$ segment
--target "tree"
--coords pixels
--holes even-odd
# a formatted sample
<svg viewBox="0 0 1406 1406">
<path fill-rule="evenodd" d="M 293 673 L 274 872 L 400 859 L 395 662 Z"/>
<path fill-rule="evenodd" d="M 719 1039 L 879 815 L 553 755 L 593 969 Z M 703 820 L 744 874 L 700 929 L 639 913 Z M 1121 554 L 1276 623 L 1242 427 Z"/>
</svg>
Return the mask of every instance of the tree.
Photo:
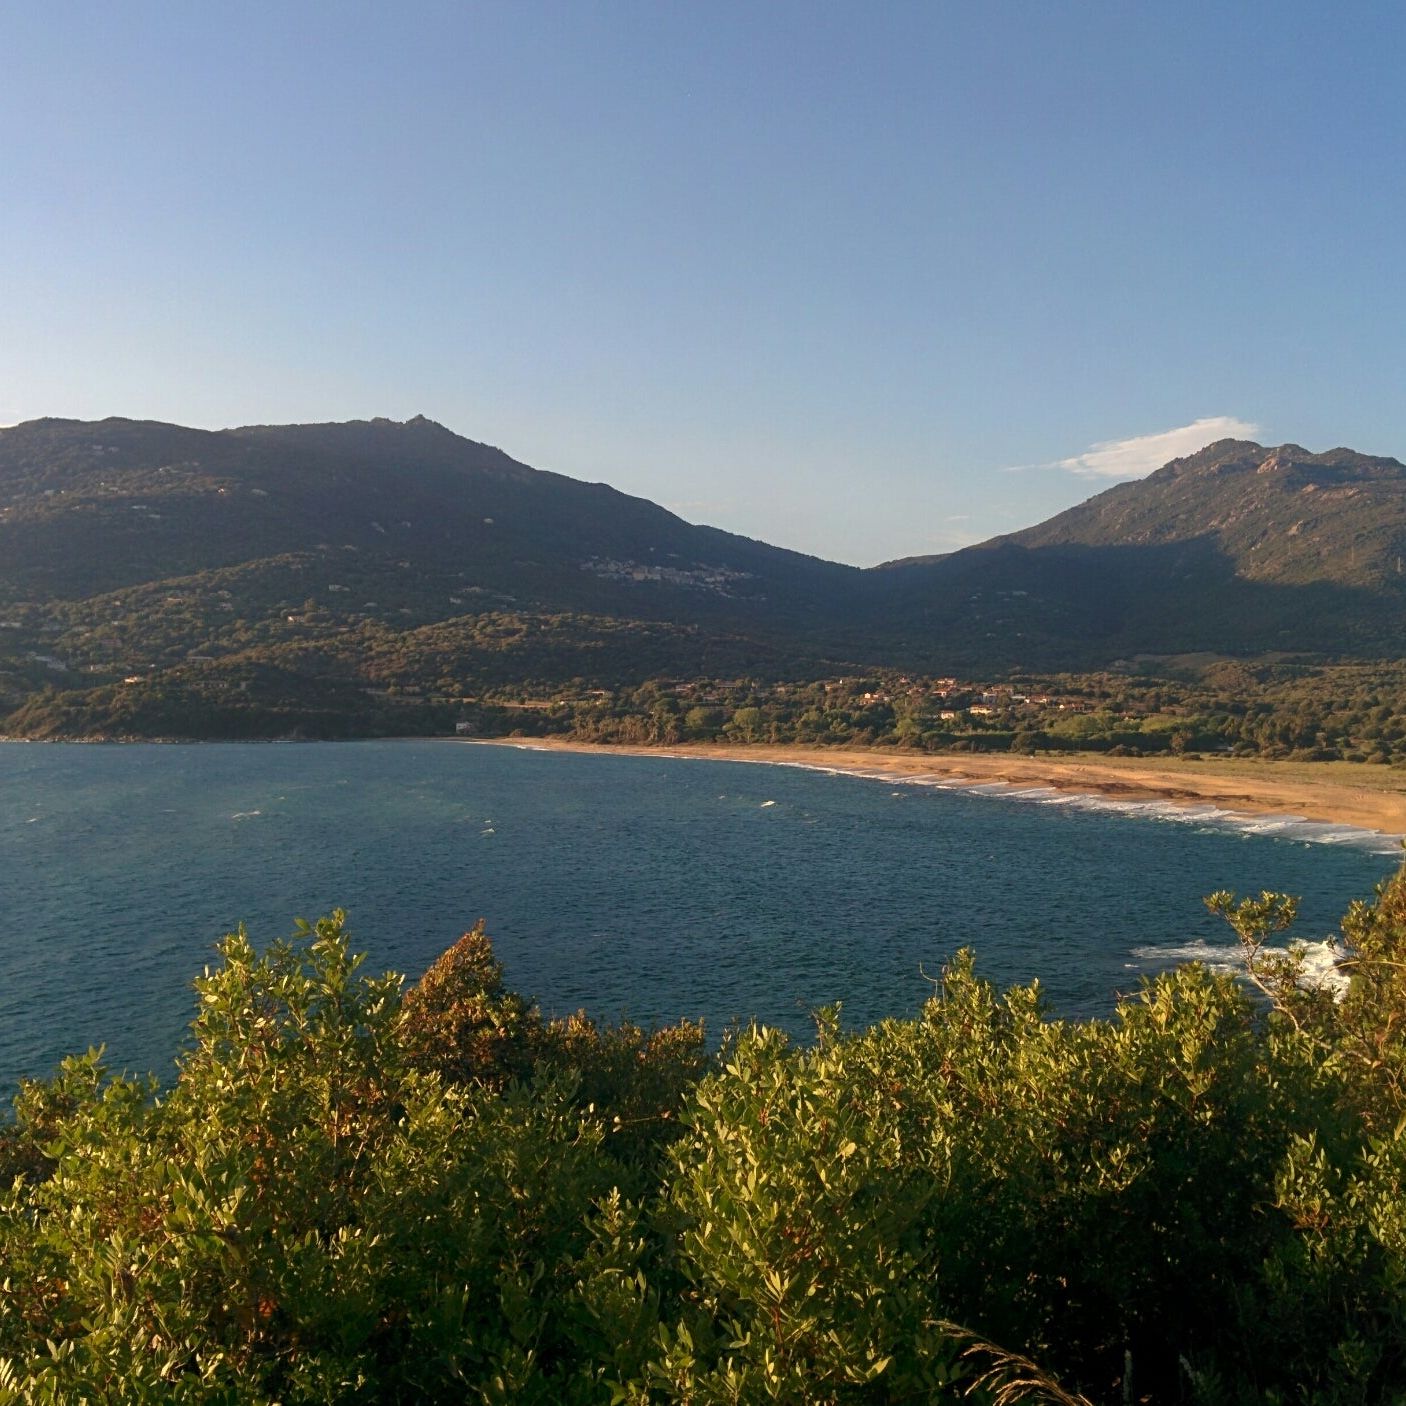
<svg viewBox="0 0 1406 1406">
<path fill-rule="evenodd" d="M 502 968 L 481 920 L 435 961 L 404 999 L 399 1032 L 401 1046 L 412 1063 L 455 1083 L 482 1083 L 496 1089 L 530 1074 L 541 1043 L 542 1025 L 537 1009 L 518 995 L 505 989 Z"/>
<path fill-rule="evenodd" d="M 739 740 L 750 743 L 762 740 L 763 722 L 763 715 L 760 708 L 751 706 L 735 709 L 726 730 Z"/>
</svg>

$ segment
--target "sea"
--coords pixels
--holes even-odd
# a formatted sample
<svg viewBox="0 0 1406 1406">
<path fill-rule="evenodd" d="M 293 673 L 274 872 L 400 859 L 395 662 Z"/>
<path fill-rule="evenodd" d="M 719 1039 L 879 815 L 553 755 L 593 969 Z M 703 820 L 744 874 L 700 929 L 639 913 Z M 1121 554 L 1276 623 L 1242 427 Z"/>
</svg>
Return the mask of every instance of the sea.
<svg viewBox="0 0 1406 1406">
<path fill-rule="evenodd" d="M 102 1044 L 111 1068 L 170 1078 L 195 1006 L 191 980 L 214 961 L 217 938 L 243 923 L 256 944 L 292 934 L 293 920 L 344 908 L 368 969 L 416 976 L 481 916 L 511 985 L 553 1015 L 578 1010 L 647 1025 L 695 1017 L 716 1037 L 733 1021 L 769 1023 L 807 1039 L 816 1009 L 839 1001 L 847 1027 L 917 1013 L 957 949 L 974 949 L 979 972 L 1001 986 L 1038 980 L 1055 1015 L 1103 1016 L 1153 972 L 1194 958 L 1233 968 L 1235 940 L 1200 900 L 1215 889 L 1301 895 L 1303 938 L 1328 939 L 1347 904 L 1396 870 L 1400 841 L 1348 827 L 1071 795 L 1044 788 L 898 781 L 786 764 L 560 752 L 442 740 L 303 744 L 103 745 L 0 743 L 0 1098 L 22 1078 L 48 1076 L 63 1055 Z"/>
</svg>

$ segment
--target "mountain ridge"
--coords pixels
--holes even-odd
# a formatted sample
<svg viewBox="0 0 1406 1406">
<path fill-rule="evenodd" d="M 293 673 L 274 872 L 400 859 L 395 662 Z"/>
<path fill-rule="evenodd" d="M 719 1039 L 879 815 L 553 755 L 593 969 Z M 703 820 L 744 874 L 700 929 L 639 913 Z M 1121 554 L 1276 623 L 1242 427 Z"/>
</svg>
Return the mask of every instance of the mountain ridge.
<svg viewBox="0 0 1406 1406">
<path fill-rule="evenodd" d="M 447 690 L 470 693 L 483 681 L 608 687 L 654 675 L 697 676 L 721 668 L 778 678 L 887 666 L 928 672 L 1097 668 L 1130 656 L 1208 650 L 1240 655 L 1285 651 L 1359 658 L 1400 657 L 1406 633 L 1406 465 L 1384 456 L 1224 439 L 1030 527 L 937 557 L 909 558 L 862 570 L 687 521 L 648 500 L 539 469 L 419 416 L 304 425 L 251 425 L 213 431 L 118 417 L 92 422 L 49 417 L 0 430 L 0 711 L 50 684 L 72 689 L 277 659 L 281 670 L 363 690 L 395 683 L 395 654 L 432 663 Z M 375 677 L 357 663 L 361 648 L 376 653 Z"/>
<path fill-rule="evenodd" d="M 928 565 L 970 551 L 983 550 L 1007 541 L 1029 546 L 1078 540 L 1087 545 L 1112 545 L 1106 535 L 1101 539 L 1073 532 L 1126 503 L 1146 504 L 1151 494 L 1158 494 L 1165 503 L 1169 490 L 1223 479 L 1286 471 L 1305 487 L 1331 490 L 1345 486 L 1342 481 L 1349 472 L 1366 482 L 1406 482 L 1406 466 L 1394 458 L 1366 455 L 1342 446 L 1316 454 L 1296 444 L 1265 446 L 1252 441 L 1225 439 L 1213 443 L 1192 455 L 1175 458 L 1144 477 L 1117 483 L 1033 526 L 997 536 L 949 553 L 900 558 L 881 563 L 876 569 L 888 570 L 902 567 Z M 1334 484 L 1314 483 L 1314 475 L 1338 479 Z"/>
<path fill-rule="evenodd" d="M 499 558 L 529 557 L 545 541 L 559 552 L 621 561 L 652 547 L 657 557 L 730 570 L 739 584 L 769 567 L 840 576 L 858 570 L 686 521 L 645 499 L 522 464 L 498 448 L 466 439 L 423 417 L 404 423 L 384 419 L 301 426 L 244 426 L 218 432 L 112 417 L 98 422 L 41 419 L 0 431 L 0 543 L 10 580 L 30 568 L 47 576 L 49 589 L 111 590 L 142 579 L 152 549 L 159 555 L 153 569 L 165 574 L 293 550 L 327 538 L 366 549 L 390 549 L 401 531 L 419 531 L 414 547 L 440 565 L 467 550 Z M 123 519 L 114 504 L 134 511 L 158 496 L 183 506 L 185 520 L 173 529 L 141 532 L 144 560 L 123 567 L 112 549 L 66 554 L 33 534 L 79 500 L 101 518 L 108 532 L 127 539 L 139 524 Z M 196 532 L 209 544 L 200 558 L 183 548 Z M 220 552 L 217 544 L 231 537 L 258 539 Z M 528 593 L 551 593 L 529 569 Z M 29 540 L 5 532 L 25 520 Z M 356 494 L 354 513 L 337 499 Z"/>
</svg>

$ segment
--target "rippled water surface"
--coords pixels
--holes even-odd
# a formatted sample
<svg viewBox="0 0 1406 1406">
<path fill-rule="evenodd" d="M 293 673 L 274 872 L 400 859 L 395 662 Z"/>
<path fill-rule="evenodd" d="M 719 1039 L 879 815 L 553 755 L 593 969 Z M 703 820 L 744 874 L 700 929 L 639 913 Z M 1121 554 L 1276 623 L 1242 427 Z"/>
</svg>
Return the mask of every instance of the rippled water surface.
<svg viewBox="0 0 1406 1406">
<path fill-rule="evenodd" d="M 702 1015 L 715 1030 L 732 1017 L 755 1017 L 806 1033 L 809 1009 L 842 998 L 848 1023 L 916 1012 L 945 960 L 963 944 L 977 949 L 980 970 L 1002 984 L 1039 978 L 1062 1013 L 1102 1013 L 1144 973 L 1188 955 L 1226 955 L 1228 933 L 1199 903 L 1212 889 L 1281 889 L 1304 895 L 1304 935 L 1327 935 L 1350 898 L 1365 894 L 1395 866 L 1393 843 L 1338 827 L 1250 821 L 1153 805 L 1115 807 L 1029 787 L 1020 792 L 911 785 L 762 764 L 553 753 L 443 742 L 102 747 L 0 744 L 0 1087 L 49 1070 L 61 1054 L 105 1041 L 113 1064 L 166 1074 L 192 1010 L 190 986 L 219 935 L 243 920 L 257 941 L 290 932 L 292 919 L 344 906 L 372 968 L 417 974 L 475 918 L 486 917 L 511 983 L 554 1013 L 578 1008 L 647 1022 Z"/>
</svg>

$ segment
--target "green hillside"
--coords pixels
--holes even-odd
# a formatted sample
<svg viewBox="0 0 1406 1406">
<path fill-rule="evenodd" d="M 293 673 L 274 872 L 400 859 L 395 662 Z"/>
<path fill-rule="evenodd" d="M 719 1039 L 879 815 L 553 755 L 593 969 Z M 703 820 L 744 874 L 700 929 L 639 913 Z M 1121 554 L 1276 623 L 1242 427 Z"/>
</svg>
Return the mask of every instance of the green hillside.
<svg viewBox="0 0 1406 1406">
<path fill-rule="evenodd" d="M 861 571 L 690 523 L 645 500 L 535 469 L 420 418 L 206 431 L 150 422 L 41 420 L 0 431 L 0 717 L 9 733 L 64 736 L 80 724 L 109 735 L 146 735 L 159 716 L 179 735 L 210 735 L 230 713 L 210 700 L 236 691 L 241 727 L 286 728 L 309 699 L 308 736 L 440 727 L 442 713 L 385 712 L 387 695 L 448 703 L 516 690 L 518 696 L 635 686 L 655 678 L 805 681 L 878 669 L 975 674 L 1099 669 L 1133 656 L 1196 652 L 1373 660 L 1400 657 L 1406 633 L 1406 468 L 1391 459 L 1224 441 L 1024 531 L 949 555 Z"/>
<path fill-rule="evenodd" d="M 1228 439 L 1165 466 L 1144 480 L 1118 485 L 1037 526 L 940 558 L 911 559 L 887 565 L 895 608 L 911 614 L 933 638 L 947 638 L 963 660 L 1046 665 L 1099 663 L 1128 654 L 1218 650 L 1246 654 L 1285 649 L 1362 657 L 1399 655 L 1406 636 L 1406 467 L 1393 459 L 1373 458 L 1342 448 L 1315 455 L 1293 444 L 1273 449 Z"/>
</svg>

